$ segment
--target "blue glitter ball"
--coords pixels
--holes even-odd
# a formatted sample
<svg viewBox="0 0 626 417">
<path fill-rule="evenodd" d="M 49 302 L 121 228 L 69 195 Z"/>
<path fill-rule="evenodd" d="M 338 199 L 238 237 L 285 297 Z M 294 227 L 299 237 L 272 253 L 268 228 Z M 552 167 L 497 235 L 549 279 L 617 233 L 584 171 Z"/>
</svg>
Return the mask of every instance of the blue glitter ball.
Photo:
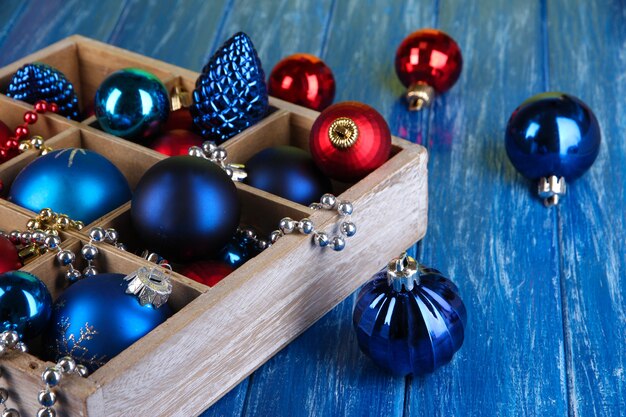
<svg viewBox="0 0 626 417">
<path fill-rule="evenodd" d="M 49 292 L 45 284 L 32 274 L 22 271 L 11 271 L 0 275 L 0 331 L 13 330 L 17 332 L 23 340 L 28 340 L 39 335 L 44 329 L 50 318 L 52 310 L 52 300 Z"/>
<path fill-rule="evenodd" d="M 262 66 L 252 42 L 245 33 L 239 32 L 226 41 L 222 47 L 214 54 L 206 65 L 196 83 L 196 88 L 193 93 L 193 103 L 190 108 L 194 122 L 205 139 L 213 140 L 219 144 L 261 120 L 268 113 L 268 93 Z"/>
<path fill-rule="evenodd" d="M 601 132 L 597 119 L 591 109 L 579 99 L 567 94 L 555 92 L 550 92 L 531 97 L 519 106 L 510 117 L 506 129 L 505 141 L 507 155 L 517 170 L 524 176 L 530 179 L 536 179 L 553 176 L 562 177 L 569 181 L 578 178 L 593 164 L 600 150 Z"/>
<path fill-rule="evenodd" d="M 138 142 L 142 141 L 158 132 L 167 120 L 169 113 L 170 104 L 167 90 L 158 78 L 149 72 L 140 69 L 128 68 L 113 73 L 104 80 L 97 90 L 94 103 L 96 116 L 101 128 L 108 133 L 130 140 Z"/>
<path fill-rule="evenodd" d="M 142 306 L 135 295 L 126 293 L 127 283 L 122 274 L 107 273 L 93 276 L 77 282 L 64 291 L 54 304 L 50 323 L 44 336 L 44 342 L 51 359 L 55 361 L 64 356 L 71 356 L 79 363 L 85 365 L 91 373 L 120 353 L 142 337 L 167 320 L 173 314 L 167 303 L 157 309 L 149 305 Z"/>
<path fill-rule="evenodd" d="M 34 160 L 19 173 L 10 188 L 8 200 L 37 213 L 44 208 L 49 208 L 56 212 L 68 215 L 72 219 L 88 224 L 123 204 L 131 199 L 131 190 L 126 179 L 116 166 L 104 157 L 90 150 L 69 148 L 51 152 Z"/>
<path fill-rule="evenodd" d="M 40 100 L 44 100 L 49 103 L 56 103 L 59 109 L 58 113 L 62 115 L 75 120 L 79 120 L 79 108 L 77 95 L 71 82 L 67 79 L 63 73 L 56 69 L 45 64 L 39 63 L 32 63 L 22 66 L 13 76 L 6 91 L 6 95 L 12 98 L 34 104 Z"/>
<path fill-rule="evenodd" d="M 363 287 L 358 296 L 353 316 L 353 323 L 361 350 L 382 368 L 396 375 L 403 376 L 411 374 L 419 375 L 431 372 L 449 362 L 462 345 L 467 318 L 466 308 L 458 294 L 458 288 L 437 270 L 418 266 L 417 273 L 410 279 L 389 278 L 389 270 L 382 271 Z"/>
</svg>

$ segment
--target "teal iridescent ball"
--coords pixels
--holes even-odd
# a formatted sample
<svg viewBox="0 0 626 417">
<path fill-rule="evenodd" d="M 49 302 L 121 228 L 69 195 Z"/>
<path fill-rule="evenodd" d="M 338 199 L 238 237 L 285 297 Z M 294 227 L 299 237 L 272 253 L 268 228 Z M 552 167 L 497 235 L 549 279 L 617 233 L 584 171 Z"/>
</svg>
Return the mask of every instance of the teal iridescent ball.
<svg viewBox="0 0 626 417">
<path fill-rule="evenodd" d="M 0 275 L 0 331 L 15 330 L 24 340 L 28 340 L 40 334 L 44 329 L 50 318 L 52 310 L 52 300 L 49 292 L 45 284 L 32 274 L 22 271 L 11 271 Z"/>
<path fill-rule="evenodd" d="M 134 141 L 140 141 L 157 133 L 168 118 L 170 105 L 168 93 L 165 87 L 155 75 L 141 69 L 129 68 L 115 72 L 105 79 L 97 90 L 94 103 L 96 116 L 101 128 L 110 134 Z"/>
<path fill-rule="evenodd" d="M 71 356 L 79 363 L 85 365 L 91 373 L 120 353 L 142 337 L 167 320 L 173 314 L 167 303 L 158 308 L 148 305 L 142 306 L 135 295 L 126 293 L 127 283 L 123 274 L 107 273 L 109 274 L 99 274 L 77 282 L 62 293 L 54 304 L 51 320 L 44 336 L 44 344 L 51 360 L 55 361 L 64 356 Z"/>
<path fill-rule="evenodd" d="M 8 200 L 31 211 L 38 212 L 44 208 L 49 208 L 56 212 L 66 214 L 72 219 L 88 224 L 123 204 L 131 199 L 131 190 L 125 177 L 113 163 L 97 153 L 89 150 L 69 148 L 51 152 L 34 160 L 21 171 L 14 181 L 9 192 Z"/>
</svg>

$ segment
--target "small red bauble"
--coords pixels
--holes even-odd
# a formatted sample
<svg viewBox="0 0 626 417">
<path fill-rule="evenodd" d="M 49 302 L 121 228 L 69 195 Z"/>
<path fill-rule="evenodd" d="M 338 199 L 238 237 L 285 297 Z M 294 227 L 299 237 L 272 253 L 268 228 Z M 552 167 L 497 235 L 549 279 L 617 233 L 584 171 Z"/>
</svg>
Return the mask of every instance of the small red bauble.
<svg viewBox="0 0 626 417">
<path fill-rule="evenodd" d="M 331 70 L 321 59 L 309 54 L 296 54 L 287 57 L 280 61 L 273 69 L 269 77 L 268 88 L 269 94 L 283 100 L 315 110 L 322 111 L 332 103 L 335 93 L 335 81 Z"/>
<path fill-rule="evenodd" d="M 163 131 L 177 130 L 181 129 L 190 131 L 194 130 L 194 126 L 193 119 L 190 112 L 188 108 L 181 108 L 181 109 L 171 112 L 169 116 L 167 121 L 163 127 Z"/>
<path fill-rule="evenodd" d="M 321 113 L 314 123 L 310 135 L 310 150 L 315 162 L 325 175 L 343 182 L 355 182 L 361 179 L 376 169 L 389 159 L 391 148 L 391 136 L 389 128 L 385 120 L 376 110 L 369 106 L 358 102 L 343 102 L 331 106 Z"/>
<path fill-rule="evenodd" d="M 418 110 L 430 103 L 435 92 L 443 93 L 450 89 L 458 79 L 462 70 L 463 62 L 461 51 L 458 45 L 450 36 L 443 32 L 435 29 L 423 29 L 413 33 L 403 40 L 396 52 L 395 64 L 396 72 L 401 82 L 408 88 L 407 97 L 410 110 Z"/>
<path fill-rule="evenodd" d="M 173 130 L 164 132 L 156 138 L 156 140 L 152 143 L 151 148 L 163 154 L 170 156 L 187 155 L 188 151 L 191 146 L 202 146 L 203 140 L 200 136 L 190 131 L 177 129 L 178 130 Z"/>
<path fill-rule="evenodd" d="M 228 275 L 234 271 L 234 268 L 223 262 L 214 260 L 212 261 L 200 261 L 184 266 L 180 273 L 198 282 L 211 287 L 215 285 Z"/>
<path fill-rule="evenodd" d="M 0 236 L 0 274 L 10 271 L 18 270 L 22 265 L 18 255 L 18 251 L 14 244 L 8 238 L 4 236 Z"/>
</svg>

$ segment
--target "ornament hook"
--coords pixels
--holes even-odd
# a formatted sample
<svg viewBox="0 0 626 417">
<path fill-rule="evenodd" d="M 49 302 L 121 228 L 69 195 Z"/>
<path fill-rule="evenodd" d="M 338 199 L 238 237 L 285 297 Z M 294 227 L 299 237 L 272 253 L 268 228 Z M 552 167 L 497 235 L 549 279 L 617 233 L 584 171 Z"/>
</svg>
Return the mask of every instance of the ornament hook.
<svg viewBox="0 0 626 417">
<path fill-rule="evenodd" d="M 408 255 L 407 252 L 403 252 L 400 256 L 391 260 L 387 267 L 387 276 L 389 285 L 393 287 L 394 290 L 398 292 L 403 291 L 403 286 L 406 291 L 410 291 L 414 288 L 415 282 L 418 277 L 418 270 L 419 268 L 416 260 Z"/>
<path fill-rule="evenodd" d="M 422 82 L 414 84 L 410 86 L 406 93 L 406 99 L 408 103 L 408 107 L 410 111 L 419 111 L 426 107 L 430 105 L 435 94 L 434 88 L 429 85 Z"/>
<path fill-rule="evenodd" d="M 567 185 L 566 187 L 565 177 L 558 177 L 552 174 L 552 176 L 540 178 L 538 185 L 538 191 L 539 197 L 544 199 L 544 204 L 546 207 L 550 207 L 558 205 L 560 198 L 566 194 Z"/>
</svg>

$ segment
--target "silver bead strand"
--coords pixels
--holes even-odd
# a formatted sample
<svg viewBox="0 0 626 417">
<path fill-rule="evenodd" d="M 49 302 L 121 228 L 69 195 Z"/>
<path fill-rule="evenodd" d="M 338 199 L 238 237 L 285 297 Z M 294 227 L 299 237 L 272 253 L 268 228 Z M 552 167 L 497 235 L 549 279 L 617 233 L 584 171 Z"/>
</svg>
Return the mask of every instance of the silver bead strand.
<svg viewBox="0 0 626 417">
<path fill-rule="evenodd" d="M 188 155 L 195 157 L 199 157 L 210 161 L 220 166 L 231 179 L 232 181 L 239 182 L 243 181 L 247 177 L 247 173 L 245 171 L 245 166 L 241 164 L 227 163 L 228 154 L 225 148 L 218 146 L 213 141 L 205 141 L 202 145 L 202 147 L 196 146 L 189 147 Z"/>
<path fill-rule="evenodd" d="M 60 358 L 56 365 L 45 369 L 42 374 L 42 381 L 45 385 L 43 389 L 38 394 L 38 402 L 41 406 L 37 413 L 37 417 L 56 417 L 56 412 L 54 408 L 57 400 L 57 393 L 51 389 L 58 386 L 65 375 L 75 374 L 81 377 L 87 377 L 88 373 L 87 369 L 84 365 L 77 364 L 73 358 L 68 356 Z"/>
<path fill-rule="evenodd" d="M 20 338 L 17 332 L 10 330 L 5 330 L 0 335 L 0 357 L 11 352 L 27 352 L 27 348 L 25 344 L 19 340 Z M 19 417 L 20 415 L 16 409 L 12 408 L 8 408 L 7 403 L 9 399 L 9 393 L 8 388 L 0 387 L 0 404 L 3 408 L 1 415 L 3 417 Z M 0 368 L 0 377 L 2 373 L 2 368 Z"/>
</svg>

